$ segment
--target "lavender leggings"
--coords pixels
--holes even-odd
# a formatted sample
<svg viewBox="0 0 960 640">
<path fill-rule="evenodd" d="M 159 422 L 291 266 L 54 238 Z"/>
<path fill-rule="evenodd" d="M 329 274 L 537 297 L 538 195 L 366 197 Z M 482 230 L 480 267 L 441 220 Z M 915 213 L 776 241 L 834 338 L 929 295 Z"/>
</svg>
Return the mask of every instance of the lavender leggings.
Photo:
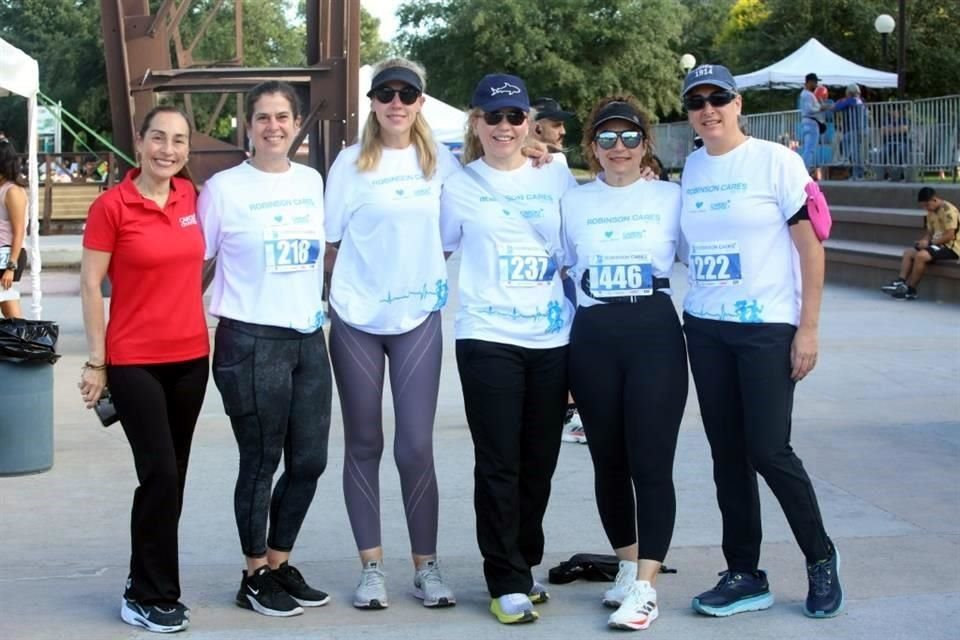
<svg viewBox="0 0 960 640">
<path fill-rule="evenodd" d="M 437 402 L 442 351 L 441 320 L 439 312 L 432 312 L 421 325 L 407 333 L 396 335 L 374 335 L 350 327 L 331 310 L 330 354 L 339 394 L 344 423 L 345 451 L 343 481 L 346 506 L 358 549 L 363 550 L 381 546 L 379 468 L 384 446 L 382 418 L 382 402 L 386 355 L 388 359 L 395 416 L 394 457 L 398 468 L 412 552 L 417 555 L 435 555 L 438 521 L 438 490 L 433 460 L 432 439 Z"/>
</svg>

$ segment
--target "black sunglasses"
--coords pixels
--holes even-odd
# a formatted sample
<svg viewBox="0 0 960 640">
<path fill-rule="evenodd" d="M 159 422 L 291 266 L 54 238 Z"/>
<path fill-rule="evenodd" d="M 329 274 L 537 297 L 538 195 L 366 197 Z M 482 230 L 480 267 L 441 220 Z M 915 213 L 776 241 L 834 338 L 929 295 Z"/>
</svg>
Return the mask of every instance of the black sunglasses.
<svg viewBox="0 0 960 640">
<path fill-rule="evenodd" d="M 407 86 L 401 89 L 397 89 L 389 87 L 380 87 L 371 91 L 371 95 L 379 102 L 385 104 L 390 104 L 393 100 L 395 95 L 399 95 L 401 102 L 405 105 L 413 105 L 421 95 L 421 91 L 411 86 Z"/>
<path fill-rule="evenodd" d="M 603 130 L 595 134 L 594 139 L 600 148 L 606 150 L 613 149 L 619 139 L 627 149 L 636 149 L 644 139 L 643 131 L 633 130 L 616 131 L 610 130 Z"/>
<path fill-rule="evenodd" d="M 734 92 L 725 90 L 714 92 L 706 96 L 700 95 L 691 95 L 683 98 L 683 106 L 686 111 L 695 111 L 702 110 L 708 102 L 712 107 L 718 108 L 725 106 L 731 103 L 735 98 L 737 94 Z"/>
<path fill-rule="evenodd" d="M 511 126 L 518 126 L 523 124 L 527 118 L 527 114 L 519 110 L 511 110 L 507 111 L 483 112 L 483 118 L 486 123 L 491 126 L 495 126 L 501 123 L 504 117 Z"/>
</svg>

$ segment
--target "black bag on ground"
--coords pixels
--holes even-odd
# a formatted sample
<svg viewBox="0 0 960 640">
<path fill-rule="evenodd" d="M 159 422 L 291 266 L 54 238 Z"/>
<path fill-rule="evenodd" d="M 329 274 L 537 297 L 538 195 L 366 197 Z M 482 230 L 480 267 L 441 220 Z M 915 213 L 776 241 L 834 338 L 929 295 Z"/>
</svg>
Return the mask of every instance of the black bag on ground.
<svg viewBox="0 0 960 640">
<path fill-rule="evenodd" d="M 588 581 L 613 582 L 619 570 L 619 559 L 614 555 L 579 553 L 574 555 L 569 559 L 550 569 L 548 579 L 551 584 L 566 584 L 582 578 Z M 660 573 L 677 573 L 676 569 L 669 568 L 665 564 L 660 567 Z"/>
<path fill-rule="evenodd" d="M 59 331 L 58 325 L 51 321 L 40 321 L 17 318 L 0 319 L 0 360 L 11 362 L 43 361 L 53 365 L 61 356 L 55 352 Z"/>
</svg>

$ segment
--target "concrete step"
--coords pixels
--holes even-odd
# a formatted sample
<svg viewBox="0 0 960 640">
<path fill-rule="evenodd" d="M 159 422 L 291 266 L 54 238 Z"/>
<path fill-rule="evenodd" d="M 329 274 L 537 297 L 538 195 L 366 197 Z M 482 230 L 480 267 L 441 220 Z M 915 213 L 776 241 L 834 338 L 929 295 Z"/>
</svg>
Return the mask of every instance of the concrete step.
<svg viewBox="0 0 960 640">
<path fill-rule="evenodd" d="M 824 243 L 826 251 L 826 278 L 828 282 L 872 288 L 878 288 L 896 277 L 900 267 L 904 247 L 878 242 L 843 240 L 832 238 Z M 945 302 L 960 302 L 960 262 L 937 263 L 929 267 L 918 288 L 922 298 Z"/>
<path fill-rule="evenodd" d="M 861 206 L 841 206 L 831 206 L 833 221 L 831 238 L 839 240 L 851 240 L 884 243 L 902 247 L 911 246 L 922 234 L 925 216 L 920 209 L 873 208 Z"/>
<path fill-rule="evenodd" d="M 918 208 L 917 197 L 918 191 L 925 186 L 933 187 L 942 198 L 955 204 L 960 203 L 960 183 L 899 183 L 866 181 L 821 181 L 819 184 L 831 206 L 853 206 L 908 209 Z"/>
</svg>

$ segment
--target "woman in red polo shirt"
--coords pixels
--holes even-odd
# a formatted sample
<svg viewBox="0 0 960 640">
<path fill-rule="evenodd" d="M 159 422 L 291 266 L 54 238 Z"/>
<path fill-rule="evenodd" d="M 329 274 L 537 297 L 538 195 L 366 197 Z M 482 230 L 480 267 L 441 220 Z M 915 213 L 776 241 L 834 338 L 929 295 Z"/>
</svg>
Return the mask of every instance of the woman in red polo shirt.
<svg viewBox="0 0 960 640">
<path fill-rule="evenodd" d="M 196 219 L 196 190 L 186 171 L 192 129 L 182 112 L 173 107 L 161 106 L 148 112 L 135 141 L 141 167 L 130 172 L 119 186 L 104 193 L 91 205 L 83 240 L 81 297 L 89 351 L 79 385 L 85 403 L 92 408 L 107 385 L 133 452 L 139 485 L 135 492 L 131 517 L 131 567 L 121 607 L 123 621 L 160 633 L 185 629 L 189 621 L 188 609 L 179 602 L 178 526 L 191 441 L 207 385 L 209 344 L 201 294 L 201 274 L 205 243 Z M 109 323 L 105 323 L 101 282 L 108 275 L 112 284 Z"/>
</svg>

